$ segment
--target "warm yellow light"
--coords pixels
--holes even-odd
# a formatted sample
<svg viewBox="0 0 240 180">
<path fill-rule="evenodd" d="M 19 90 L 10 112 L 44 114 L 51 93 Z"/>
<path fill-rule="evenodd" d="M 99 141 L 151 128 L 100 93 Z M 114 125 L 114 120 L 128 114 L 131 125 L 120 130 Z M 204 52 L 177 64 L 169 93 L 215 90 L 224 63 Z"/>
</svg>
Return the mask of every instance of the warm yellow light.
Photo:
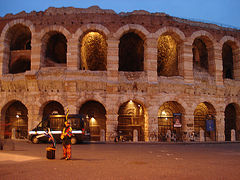
<svg viewBox="0 0 240 180">
<path fill-rule="evenodd" d="M 134 101 L 130 100 L 130 104 L 131 103 Z"/>
<path fill-rule="evenodd" d="M 162 111 L 162 115 L 165 116 L 166 114 L 166 112 L 164 111 Z"/>
</svg>

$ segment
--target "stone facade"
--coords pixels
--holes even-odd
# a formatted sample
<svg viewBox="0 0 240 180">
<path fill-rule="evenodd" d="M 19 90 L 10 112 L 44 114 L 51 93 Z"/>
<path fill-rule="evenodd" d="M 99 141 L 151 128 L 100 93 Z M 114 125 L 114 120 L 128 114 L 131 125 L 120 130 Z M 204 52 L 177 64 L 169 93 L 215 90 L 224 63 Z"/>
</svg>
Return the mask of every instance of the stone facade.
<svg viewBox="0 0 240 180">
<path fill-rule="evenodd" d="M 214 115 L 215 125 L 216 141 L 225 141 L 225 109 L 230 104 L 234 104 L 236 112 L 235 121 L 235 128 L 237 136 L 240 129 L 240 121 L 238 108 L 240 101 L 239 97 L 240 83 L 240 30 L 220 27 L 216 25 L 192 21 L 169 16 L 163 13 L 151 13 L 144 11 L 134 11 L 130 13 L 122 13 L 118 14 L 111 10 L 103 10 L 95 6 L 86 9 L 68 8 L 50 8 L 43 12 L 20 13 L 15 15 L 8 14 L 0 19 L 0 95 L 1 123 L 6 122 L 6 114 L 11 104 L 17 101 L 21 102 L 27 109 L 27 125 L 28 131 L 36 126 L 42 119 L 44 108 L 49 102 L 55 101 L 62 105 L 64 109 L 69 108 L 71 114 L 78 113 L 83 105 L 89 101 L 95 101 L 101 104 L 105 109 L 105 123 L 106 141 L 111 141 L 111 134 L 115 132 L 119 119 L 119 108 L 125 103 L 131 100 L 141 105 L 144 110 L 143 119 L 144 141 L 155 141 L 161 138 L 150 138 L 153 133 L 159 134 L 159 119 L 162 115 L 160 109 L 165 103 L 172 102 L 167 105 L 173 108 L 179 107 L 182 118 L 181 134 L 190 134 L 195 128 L 196 116 L 195 111 L 199 104 L 204 103 Z M 102 33 L 107 45 L 106 56 L 107 62 L 105 71 L 92 71 L 88 69 L 80 69 L 81 54 L 80 50 L 81 38 L 90 31 Z M 134 33 L 143 40 L 144 53 L 143 57 L 143 70 L 133 72 L 119 71 L 119 45 L 123 36 L 129 32 Z M 158 76 L 158 38 L 163 35 L 168 35 L 174 38 L 177 43 L 177 60 L 178 76 Z M 59 66 L 44 66 L 46 60 L 45 55 L 49 40 L 54 32 L 62 35 L 66 41 L 66 62 Z M 193 66 L 193 45 L 196 39 L 201 39 L 205 44 L 208 55 L 208 72 L 195 70 Z M 226 42 L 232 50 L 233 78 L 223 78 L 223 46 Z M 30 34 L 31 46 L 30 51 L 20 47 L 20 53 L 11 49 L 14 35 L 18 33 L 18 28 L 27 38 Z M 10 73 L 11 64 L 16 61 L 18 55 L 30 60 L 31 64 L 30 69 L 20 73 Z M 1 132 L 5 131 L 2 125 Z"/>
</svg>

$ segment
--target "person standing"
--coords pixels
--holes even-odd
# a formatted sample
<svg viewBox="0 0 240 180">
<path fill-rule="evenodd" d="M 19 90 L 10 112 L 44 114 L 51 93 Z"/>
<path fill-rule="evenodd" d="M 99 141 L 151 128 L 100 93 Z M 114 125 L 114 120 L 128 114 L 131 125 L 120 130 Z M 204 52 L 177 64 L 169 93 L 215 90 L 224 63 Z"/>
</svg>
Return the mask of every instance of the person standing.
<svg viewBox="0 0 240 180">
<path fill-rule="evenodd" d="M 69 121 L 65 121 L 65 128 L 64 126 L 63 131 L 61 135 L 61 139 L 63 140 L 63 155 L 62 159 L 70 160 L 71 158 L 71 141 L 72 133 L 72 129 L 70 125 L 70 122 Z"/>
</svg>

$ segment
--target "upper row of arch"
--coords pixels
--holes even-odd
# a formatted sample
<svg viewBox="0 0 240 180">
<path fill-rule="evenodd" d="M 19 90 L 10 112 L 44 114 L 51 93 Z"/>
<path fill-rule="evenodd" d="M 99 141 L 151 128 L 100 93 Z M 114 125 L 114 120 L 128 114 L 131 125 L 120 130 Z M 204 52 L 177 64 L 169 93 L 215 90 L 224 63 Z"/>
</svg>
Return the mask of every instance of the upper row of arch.
<svg viewBox="0 0 240 180">
<path fill-rule="evenodd" d="M 154 33 L 150 33 L 144 26 L 136 24 L 128 24 L 119 28 L 112 36 L 117 39 L 121 39 L 119 38 L 126 32 L 130 31 L 130 30 L 135 32 L 136 33 L 144 40 L 148 38 L 157 38 L 161 35 L 167 32 L 172 32 L 177 35 L 179 40 L 184 41 L 186 40 L 186 37 L 184 33 L 179 29 L 175 27 L 173 27 L 167 26 L 160 29 Z M 62 33 L 68 39 L 80 37 L 85 31 L 90 30 L 97 30 L 102 32 L 107 38 L 110 37 L 110 31 L 104 26 L 100 24 L 87 24 L 82 26 L 72 35 L 65 27 L 58 25 L 52 25 L 48 26 L 41 30 L 39 35 L 37 36 L 41 38 L 40 39 L 44 36 L 46 32 L 53 31 L 58 31 Z M 215 45 L 215 43 L 219 42 L 221 47 L 225 42 L 230 41 L 235 42 L 238 49 L 240 46 L 240 42 L 235 38 L 231 36 L 225 36 L 219 41 L 216 40 L 212 35 L 212 34 L 204 30 L 200 30 L 195 32 L 188 38 L 189 43 L 193 43 L 194 39 L 198 37 L 203 36 L 208 37 L 210 41 L 212 41 Z M 21 24 L 26 26 L 29 27 L 29 28 L 32 33 L 32 37 L 35 37 L 35 27 L 31 21 L 22 19 L 18 19 L 12 21 L 5 25 L 3 29 L 0 37 L 3 42 L 6 37 L 6 36 L 8 29 L 12 27 L 17 24 Z"/>
</svg>

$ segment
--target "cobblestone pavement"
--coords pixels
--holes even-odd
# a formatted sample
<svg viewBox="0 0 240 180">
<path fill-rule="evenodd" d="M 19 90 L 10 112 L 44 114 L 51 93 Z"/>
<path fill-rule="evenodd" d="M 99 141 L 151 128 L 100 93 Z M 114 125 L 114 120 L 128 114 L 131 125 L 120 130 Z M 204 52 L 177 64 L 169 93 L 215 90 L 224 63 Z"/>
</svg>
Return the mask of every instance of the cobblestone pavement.
<svg viewBox="0 0 240 180">
<path fill-rule="evenodd" d="M 50 160 L 46 158 L 46 148 L 49 144 L 32 144 L 26 141 L 13 141 L 13 144 L 4 147 L 4 150 L 0 150 L 0 180 L 23 179 L 42 179 L 40 180 L 49 179 L 82 179 L 86 180 L 90 179 L 102 179 L 106 180 L 111 179 L 136 179 L 141 180 L 150 179 L 175 179 L 179 180 L 183 179 L 202 180 L 240 180 L 240 143 L 226 143 L 220 144 L 216 143 L 202 144 L 172 144 L 158 143 L 154 144 L 146 143 L 117 143 L 95 144 L 80 144 L 72 146 L 72 160 L 59 160 L 62 156 L 62 148 L 61 144 L 57 144 L 56 156 L 56 160 Z M 9 149 L 14 144 L 14 150 Z"/>
</svg>

